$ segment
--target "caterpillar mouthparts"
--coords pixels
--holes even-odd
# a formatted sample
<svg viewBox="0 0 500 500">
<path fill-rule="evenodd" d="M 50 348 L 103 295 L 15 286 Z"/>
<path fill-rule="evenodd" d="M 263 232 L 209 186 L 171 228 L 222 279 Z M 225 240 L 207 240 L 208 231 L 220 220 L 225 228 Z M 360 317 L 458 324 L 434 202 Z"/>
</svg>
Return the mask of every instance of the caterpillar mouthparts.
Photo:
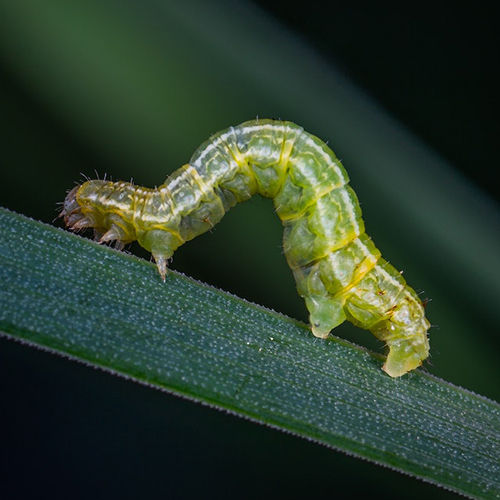
<svg viewBox="0 0 500 500">
<path fill-rule="evenodd" d="M 59 217 L 63 217 L 64 222 L 66 226 L 70 229 L 75 231 L 88 226 L 76 227 L 75 226 L 78 222 L 86 219 L 82 213 L 81 208 L 76 199 L 76 194 L 80 186 L 78 185 L 71 189 L 68 193 L 64 201 L 62 210 Z"/>
</svg>

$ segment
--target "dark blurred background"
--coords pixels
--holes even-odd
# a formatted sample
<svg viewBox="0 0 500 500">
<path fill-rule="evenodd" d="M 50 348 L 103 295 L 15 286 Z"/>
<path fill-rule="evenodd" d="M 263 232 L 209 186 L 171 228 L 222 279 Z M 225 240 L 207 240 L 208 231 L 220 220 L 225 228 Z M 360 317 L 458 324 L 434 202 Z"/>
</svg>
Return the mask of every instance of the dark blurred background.
<svg viewBox="0 0 500 500">
<path fill-rule="evenodd" d="M 496 400 L 500 395 L 498 369 L 499 294 L 500 290 L 498 184 L 498 38 L 495 13 L 477 5 L 416 9 L 406 5 L 390 10 L 344 2 L 294 7 L 290 2 L 198 1 L 171 2 L 158 0 L 20 1 L 0 1 L 1 205 L 48 223 L 55 219 L 56 204 L 83 174 L 94 177 L 96 172 L 151 186 L 160 184 L 168 174 L 188 160 L 195 148 L 213 132 L 256 116 L 290 119 L 326 140 L 343 161 L 361 201 L 368 230 L 386 258 L 403 270 L 409 283 L 429 299 L 432 356 L 425 370 Z M 2 489 L 8 497 L 109 498 L 123 497 L 227 498 L 378 495 L 389 498 L 446 497 L 451 495 L 429 485 L 327 449 L 119 379 L 2 339 L 0 345 L 2 440 Z M 215 286 L 305 321 L 307 315 L 281 251 L 281 228 L 268 200 L 256 199 L 235 208 L 211 233 L 201 236 L 177 252 L 172 267 Z M 345 324 L 334 333 L 380 352 L 384 349 L 371 335 Z M 134 245 L 129 251 L 150 258 Z"/>
</svg>

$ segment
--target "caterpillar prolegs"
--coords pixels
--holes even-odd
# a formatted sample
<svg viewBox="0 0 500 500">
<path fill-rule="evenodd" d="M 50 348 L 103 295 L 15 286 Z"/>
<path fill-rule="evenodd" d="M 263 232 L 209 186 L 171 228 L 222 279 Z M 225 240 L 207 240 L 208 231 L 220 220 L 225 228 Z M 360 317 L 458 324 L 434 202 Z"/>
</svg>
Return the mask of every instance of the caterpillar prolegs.
<svg viewBox="0 0 500 500">
<path fill-rule="evenodd" d="M 359 327 L 370 330 L 376 337 L 386 342 L 389 352 L 383 368 L 391 377 L 398 377 L 419 366 L 428 355 L 429 349 L 427 334 L 430 324 L 426 319 L 422 302 L 396 269 L 384 260 L 365 230 L 360 207 L 344 167 L 325 143 L 292 122 L 259 119 L 247 122 L 215 134 L 198 148 L 188 163 L 170 175 L 156 190 L 137 186 L 130 183 L 90 180 L 71 190 L 65 200 L 62 213 L 67 226 L 74 230 L 93 227 L 101 243 L 116 240 L 119 246 L 136 240 L 154 256 L 161 277 L 165 279 L 167 262 L 179 246 L 212 228 L 230 208 L 257 193 L 273 199 L 276 212 L 284 224 L 284 250 L 287 261 L 294 274 L 299 294 L 306 300 L 313 335 L 323 338 L 346 319 Z"/>
</svg>

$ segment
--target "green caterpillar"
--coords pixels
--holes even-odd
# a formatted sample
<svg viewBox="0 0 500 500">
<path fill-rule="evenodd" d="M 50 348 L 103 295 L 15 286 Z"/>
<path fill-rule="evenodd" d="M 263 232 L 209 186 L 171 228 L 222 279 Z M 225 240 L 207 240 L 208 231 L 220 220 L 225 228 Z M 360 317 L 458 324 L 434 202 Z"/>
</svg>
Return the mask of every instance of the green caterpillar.
<svg viewBox="0 0 500 500">
<path fill-rule="evenodd" d="M 167 262 L 179 246 L 212 228 L 232 206 L 248 199 L 256 193 L 273 199 L 276 211 L 284 226 L 284 253 L 295 278 L 299 294 L 304 298 L 310 317 L 312 332 L 317 337 L 326 338 L 331 330 L 347 319 L 358 326 L 369 330 L 390 348 L 383 370 L 393 377 L 398 377 L 419 366 L 429 353 L 427 333 L 430 325 L 425 316 L 422 302 L 396 269 L 384 260 L 365 230 L 357 197 L 349 185 L 348 175 L 340 162 L 324 142 L 291 122 L 259 119 L 247 122 L 217 133 L 199 147 L 188 163 L 169 176 L 164 184 L 155 189 L 136 186 L 130 183 L 91 179 L 70 191 L 65 200 L 62 215 L 67 226 L 74 230 L 93 227 L 100 242 L 116 241 L 119 247 L 136 240 L 154 256 L 161 277 L 165 280 Z"/>
</svg>

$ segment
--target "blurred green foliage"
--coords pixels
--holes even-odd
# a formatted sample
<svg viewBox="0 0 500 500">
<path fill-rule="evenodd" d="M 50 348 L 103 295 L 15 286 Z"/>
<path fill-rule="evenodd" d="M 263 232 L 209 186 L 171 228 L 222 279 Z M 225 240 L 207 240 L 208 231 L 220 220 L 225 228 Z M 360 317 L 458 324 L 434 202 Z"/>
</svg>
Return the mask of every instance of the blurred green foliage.
<svg viewBox="0 0 500 500">
<path fill-rule="evenodd" d="M 6 98 L 2 105 L 2 179 L 0 187 L 0 204 L 49 223 L 55 217 L 56 204 L 83 174 L 94 176 L 94 172 L 151 186 L 157 184 L 188 159 L 196 147 L 213 132 L 256 116 L 290 119 L 327 141 L 344 163 L 361 202 L 368 231 L 386 258 L 404 271 L 407 282 L 432 300 L 427 313 L 435 328 L 431 329 L 431 359 L 425 368 L 442 378 L 494 398 L 500 398 L 497 356 L 494 349 L 500 317 L 498 298 L 500 294 L 500 240 L 498 207 L 447 164 L 392 119 L 329 64 L 260 11 L 243 2 L 186 2 L 98 0 L 0 2 L 0 56 L 7 73 L 1 83 Z M 234 209 L 210 234 L 203 235 L 176 252 L 173 267 L 201 280 L 304 321 L 307 315 L 281 251 L 281 228 L 268 200 L 255 199 Z M 343 324 L 335 333 L 378 351 L 383 348 L 367 333 Z"/>
</svg>

